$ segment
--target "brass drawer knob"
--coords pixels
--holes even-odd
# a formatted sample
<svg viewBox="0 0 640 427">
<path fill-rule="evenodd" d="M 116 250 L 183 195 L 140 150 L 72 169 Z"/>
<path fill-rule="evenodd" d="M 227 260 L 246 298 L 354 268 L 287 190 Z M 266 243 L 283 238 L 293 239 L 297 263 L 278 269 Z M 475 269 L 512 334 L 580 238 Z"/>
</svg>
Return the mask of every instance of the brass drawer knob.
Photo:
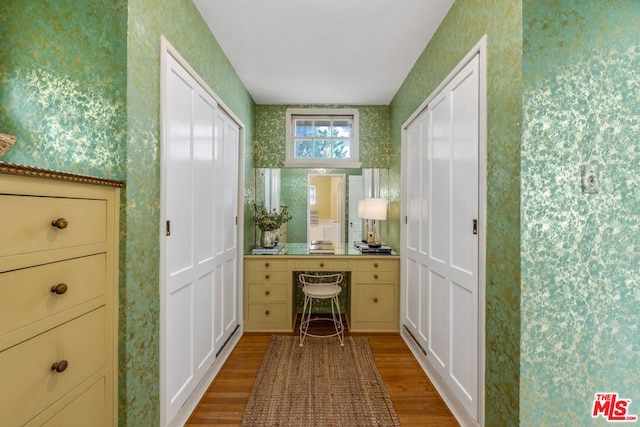
<svg viewBox="0 0 640 427">
<path fill-rule="evenodd" d="M 321 269 L 322 268 L 324 267 L 324 263 L 321 262 L 320 265 Z"/>
<path fill-rule="evenodd" d="M 378 268 L 378 266 L 379 266 L 377 262 L 374 263 L 374 268 Z"/>
<path fill-rule="evenodd" d="M 378 302 L 378 298 L 374 298 L 373 300 L 375 304 L 376 303 Z"/>
<path fill-rule="evenodd" d="M 271 276 L 267 274 L 266 276 L 265 274 L 265 278 L 267 281 L 270 277 Z"/>
<path fill-rule="evenodd" d="M 68 361 L 64 360 L 60 360 L 62 361 L 57 362 L 52 365 L 51 370 L 55 371 L 59 373 L 60 373 L 66 370 L 68 366 Z"/>
<path fill-rule="evenodd" d="M 266 310 L 265 313 L 266 316 L 269 316 L 270 312 L 269 310 Z"/>
<path fill-rule="evenodd" d="M 269 296 L 270 295 L 270 291 L 268 290 L 266 290 L 265 293 L 266 296 Z"/>
<path fill-rule="evenodd" d="M 52 222 L 52 226 L 59 229 L 65 229 L 68 225 L 68 221 L 64 218 L 59 218 L 53 221 Z"/>
<path fill-rule="evenodd" d="M 378 274 L 374 274 L 374 279 L 378 279 L 379 278 Z"/>
<path fill-rule="evenodd" d="M 68 288 L 67 284 L 63 283 L 59 283 L 59 284 L 52 286 L 51 291 L 53 293 L 60 295 L 64 294 L 68 289 Z"/>
<path fill-rule="evenodd" d="M 271 265 L 267 262 L 266 264 L 265 262 L 265 268 L 269 268 L 270 266 Z"/>
</svg>

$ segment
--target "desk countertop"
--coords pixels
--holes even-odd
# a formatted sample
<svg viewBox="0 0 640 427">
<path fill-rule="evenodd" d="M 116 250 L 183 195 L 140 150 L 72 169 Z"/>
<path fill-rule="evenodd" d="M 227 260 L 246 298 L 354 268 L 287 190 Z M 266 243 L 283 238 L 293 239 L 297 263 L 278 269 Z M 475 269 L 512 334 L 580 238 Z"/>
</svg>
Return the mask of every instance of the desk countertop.
<svg viewBox="0 0 640 427">
<path fill-rule="evenodd" d="M 309 244 L 307 243 L 284 243 L 285 250 L 281 253 L 273 256 L 280 256 L 284 255 L 291 256 L 366 256 L 393 256 L 398 254 L 393 250 L 391 254 L 379 253 L 369 253 L 363 254 L 353 245 L 343 244 L 345 243 L 338 244 L 334 244 L 334 254 L 320 253 L 309 254 Z M 250 248 L 248 252 L 244 255 L 253 255 L 251 251 L 254 248 Z M 264 256 L 262 255 L 255 255 L 256 256 Z"/>
</svg>

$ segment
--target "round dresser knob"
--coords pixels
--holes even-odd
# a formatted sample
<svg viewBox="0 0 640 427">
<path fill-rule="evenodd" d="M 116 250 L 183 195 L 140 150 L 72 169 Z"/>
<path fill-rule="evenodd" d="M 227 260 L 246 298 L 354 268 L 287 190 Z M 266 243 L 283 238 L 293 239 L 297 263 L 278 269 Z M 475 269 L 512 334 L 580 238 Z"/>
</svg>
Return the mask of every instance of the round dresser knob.
<svg viewBox="0 0 640 427">
<path fill-rule="evenodd" d="M 374 274 L 374 279 L 378 279 L 379 278 L 378 274 Z"/>
<path fill-rule="evenodd" d="M 266 296 L 270 295 L 270 291 L 268 290 L 267 290 L 265 291 L 265 295 L 268 295 Z"/>
<path fill-rule="evenodd" d="M 376 261 L 374 264 L 374 268 L 378 268 L 378 264 Z"/>
<path fill-rule="evenodd" d="M 64 360 L 60 360 L 62 361 L 57 362 L 52 365 L 51 370 L 53 370 L 59 373 L 60 373 L 66 370 L 68 366 L 68 361 Z"/>
<path fill-rule="evenodd" d="M 266 310 L 265 313 L 266 316 L 269 316 L 270 312 L 269 310 Z"/>
<path fill-rule="evenodd" d="M 270 277 L 271 276 L 267 274 L 266 276 L 265 274 L 265 278 L 267 281 Z"/>
<path fill-rule="evenodd" d="M 59 284 L 52 286 L 51 291 L 53 293 L 60 295 L 64 294 L 67 290 L 68 288 L 67 284 L 63 283 L 59 283 Z"/>
<path fill-rule="evenodd" d="M 68 225 L 68 221 L 64 218 L 59 218 L 51 222 L 53 227 L 55 227 L 59 229 L 65 229 Z"/>
<path fill-rule="evenodd" d="M 378 298 L 374 298 L 373 300 L 375 304 L 376 303 L 378 302 Z"/>
<path fill-rule="evenodd" d="M 267 262 L 266 264 L 265 262 L 265 268 L 271 267 L 269 266 L 271 265 Z"/>
<path fill-rule="evenodd" d="M 322 268 L 324 267 L 324 263 L 321 262 L 320 265 L 321 269 Z"/>
</svg>

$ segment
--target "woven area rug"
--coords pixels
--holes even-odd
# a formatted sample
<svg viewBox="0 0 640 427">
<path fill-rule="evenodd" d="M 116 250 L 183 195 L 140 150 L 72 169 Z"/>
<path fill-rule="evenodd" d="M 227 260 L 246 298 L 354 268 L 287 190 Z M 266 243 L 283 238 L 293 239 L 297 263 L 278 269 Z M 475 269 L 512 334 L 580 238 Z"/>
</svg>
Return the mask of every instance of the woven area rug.
<svg viewBox="0 0 640 427">
<path fill-rule="evenodd" d="M 341 347 L 337 338 L 306 338 L 303 347 L 299 347 L 299 338 L 295 336 L 272 336 L 257 376 L 256 381 L 243 417 L 242 426 L 400 426 L 388 392 L 376 367 L 366 337 L 345 337 L 345 346 Z"/>
</svg>

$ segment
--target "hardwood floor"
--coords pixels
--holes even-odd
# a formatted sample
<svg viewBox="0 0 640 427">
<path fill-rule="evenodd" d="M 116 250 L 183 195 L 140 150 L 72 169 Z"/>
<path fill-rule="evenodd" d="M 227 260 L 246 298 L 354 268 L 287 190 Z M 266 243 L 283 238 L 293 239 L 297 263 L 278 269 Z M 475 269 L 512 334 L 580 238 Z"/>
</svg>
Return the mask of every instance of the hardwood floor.
<svg viewBox="0 0 640 427">
<path fill-rule="evenodd" d="M 395 409 L 402 426 L 458 426 L 457 422 L 402 339 L 399 334 L 353 334 L 353 336 L 367 336 L 378 369 L 390 394 Z M 237 345 L 191 416 L 186 425 L 191 426 L 216 425 L 239 426 L 247 403 L 261 362 L 272 334 L 268 333 L 245 333 L 240 339 Z"/>
</svg>

